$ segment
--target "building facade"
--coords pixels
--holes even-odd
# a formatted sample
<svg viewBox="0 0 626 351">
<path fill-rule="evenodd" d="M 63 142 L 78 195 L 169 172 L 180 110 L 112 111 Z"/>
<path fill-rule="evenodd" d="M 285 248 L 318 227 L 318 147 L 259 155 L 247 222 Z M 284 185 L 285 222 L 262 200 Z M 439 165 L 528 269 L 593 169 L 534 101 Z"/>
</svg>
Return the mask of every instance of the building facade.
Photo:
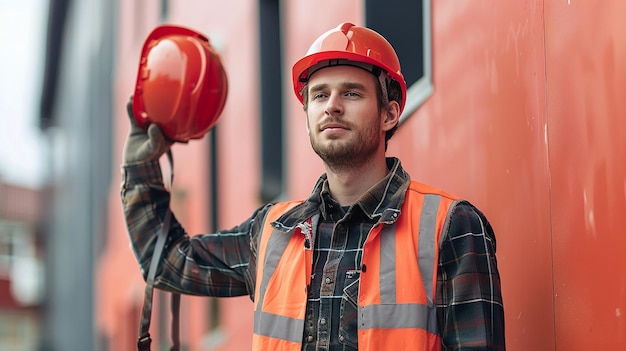
<svg viewBox="0 0 626 351">
<path fill-rule="evenodd" d="M 246 217 L 265 200 L 306 197 L 324 167 L 310 148 L 304 125 L 304 113 L 291 88 L 290 68 L 319 34 L 343 22 L 376 26 L 394 36 L 396 45 L 408 48 L 400 57 L 404 68 L 412 73 L 409 107 L 387 153 L 399 157 L 412 177 L 471 200 L 486 213 L 495 228 L 506 315 L 507 342 L 509 350 L 562 350 L 619 349 L 626 346 L 625 319 L 626 299 L 626 259 L 620 249 L 626 246 L 619 217 L 626 210 L 624 144 L 626 105 L 620 95 L 626 88 L 626 28 L 621 17 L 626 5 L 618 0 L 598 2 L 591 0 L 502 2 L 442 0 L 422 1 L 390 1 L 378 8 L 375 1 L 318 1 L 238 0 L 233 2 L 144 0 L 117 3 L 112 99 L 111 178 L 106 215 L 106 241 L 95 263 L 95 330 L 100 350 L 131 350 L 135 344 L 144 284 L 129 246 L 119 199 L 121 151 L 129 127 L 124 105 L 132 92 L 141 45 L 149 32 L 160 23 L 182 24 L 207 34 L 222 56 L 229 79 L 228 101 L 216 130 L 202 140 L 174 146 L 176 180 L 173 189 L 173 209 L 190 234 L 210 232 L 215 226 L 231 227 Z M 188 350 L 244 350 L 250 348 L 252 329 L 252 302 L 246 297 L 220 299 L 182 297 L 182 338 Z M 168 344 L 167 294 L 157 294 L 152 333 L 160 344 Z M 410 30 L 404 30 L 407 23 L 418 24 Z M 419 2 L 418 11 L 408 9 Z"/>
<path fill-rule="evenodd" d="M 42 315 L 41 311 L 44 294 L 43 278 L 44 280 L 43 265 L 44 253 L 40 228 L 41 221 L 40 212 L 40 190 L 0 182 L 0 349 L 10 351 L 28 351 L 37 349 L 42 325 Z"/>
</svg>

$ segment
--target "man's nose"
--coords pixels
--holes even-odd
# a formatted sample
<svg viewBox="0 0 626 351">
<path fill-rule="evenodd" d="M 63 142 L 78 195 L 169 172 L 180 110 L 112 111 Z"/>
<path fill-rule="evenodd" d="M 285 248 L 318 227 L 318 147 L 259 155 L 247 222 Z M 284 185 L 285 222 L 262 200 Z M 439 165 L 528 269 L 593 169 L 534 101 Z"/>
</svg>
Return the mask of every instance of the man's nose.
<svg viewBox="0 0 626 351">
<path fill-rule="evenodd" d="M 343 106 L 340 95 L 341 94 L 331 93 L 328 98 L 326 104 L 325 109 L 325 113 L 328 115 L 333 115 L 342 114 L 343 112 Z"/>
</svg>

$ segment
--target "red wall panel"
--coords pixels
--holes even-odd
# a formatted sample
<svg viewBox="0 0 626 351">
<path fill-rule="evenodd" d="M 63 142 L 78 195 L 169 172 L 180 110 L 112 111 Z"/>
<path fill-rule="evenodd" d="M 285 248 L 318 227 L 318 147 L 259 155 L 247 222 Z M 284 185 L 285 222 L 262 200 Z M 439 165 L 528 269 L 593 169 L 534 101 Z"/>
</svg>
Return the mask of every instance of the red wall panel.
<svg viewBox="0 0 626 351">
<path fill-rule="evenodd" d="M 486 2 L 451 1 L 433 1 L 433 70 L 434 95 L 399 130 L 390 145 L 390 152 L 400 156 L 411 175 L 418 180 L 438 186 L 469 200 L 484 211 L 496 231 L 498 260 L 505 304 L 507 345 L 510 350 L 554 350 L 554 324 L 553 313 L 548 162 L 545 137 L 546 117 L 543 11 L 541 2 Z"/>
<path fill-rule="evenodd" d="M 626 23 L 622 17 L 626 12 L 626 3 L 620 0 L 599 2 L 588 0 L 584 1 L 546 1 L 546 60 L 548 88 L 548 109 L 553 228 L 556 337 L 558 350 L 621 350 L 626 348 L 626 256 L 622 253 L 626 247 L 626 238 L 622 221 L 626 210 L 626 103 L 623 95 L 626 90 Z"/>
<path fill-rule="evenodd" d="M 508 1 L 432 0 L 434 95 L 404 122 L 390 143 L 388 154 L 400 157 L 413 178 L 437 186 L 470 200 L 486 213 L 496 231 L 499 265 L 505 302 L 508 350 L 571 350 L 626 349 L 626 255 L 621 254 L 626 242 L 620 220 L 626 210 L 626 113 L 626 20 L 626 1 L 560 0 Z M 221 52 L 229 75 L 230 97 L 220 124 L 221 225 L 227 227 L 239 222 L 258 205 L 258 67 L 251 58 L 257 54 L 256 3 L 250 0 L 237 8 L 221 1 L 195 1 L 193 6 L 172 3 L 169 19 L 207 32 Z M 324 167 L 311 150 L 305 127 L 305 115 L 291 90 L 290 65 L 306 52 L 310 43 L 325 30 L 347 20 L 363 25 L 363 2 L 324 0 L 316 2 L 283 2 L 286 128 L 287 198 L 305 198 Z M 119 188 L 111 193 L 111 236 L 99 272 L 99 330 L 110 338 L 124 332 L 115 317 L 127 313 L 142 295 L 143 282 L 129 250 L 119 206 Z M 176 147 L 178 189 L 186 196 L 178 205 L 190 233 L 205 232 L 209 222 L 206 200 L 206 145 L 204 141 Z M 123 107 L 131 87 L 138 48 L 149 23 L 156 24 L 156 1 L 150 1 L 153 19 L 145 19 L 145 32 L 137 33 L 128 5 L 121 8 L 117 103 L 115 154 L 119 156 L 128 127 Z M 248 298 L 220 299 L 225 340 L 220 350 L 248 349 L 251 342 L 252 312 Z M 206 322 L 203 298 L 186 298 L 188 309 L 183 322 L 187 330 L 183 338 L 199 350 Z M 114 282 L 127 288 L 113 289 Z"/>
</svg>

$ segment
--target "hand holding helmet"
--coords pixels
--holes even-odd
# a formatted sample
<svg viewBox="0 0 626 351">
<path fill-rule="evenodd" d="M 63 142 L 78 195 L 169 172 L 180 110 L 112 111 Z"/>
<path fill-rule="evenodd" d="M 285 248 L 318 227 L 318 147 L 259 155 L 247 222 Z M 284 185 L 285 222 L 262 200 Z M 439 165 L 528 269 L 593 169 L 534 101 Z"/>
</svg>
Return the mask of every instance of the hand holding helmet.
<svg viewBox="0 0 626 351">
<path fill-rule="evenodd" d="M 215 125 L 224 107 L 228 88 L 226 75 L 219 56 L 212 47 L 207 37 L 193 30 L 178 26 L 164 25 L 156 27 L 149 35 L 142 48 L 132 106 L 132 110 L 135 121 L 141 128 L 146 129 L 152 124 L 157 124 L 169 139 L 179 142 L 187 142 L 191 139 L 200 139 Z"/>
<path fill-rule="evenodd" d="M 167 152 L 173 143 L 173 141 L 167 139 L 161 130 L 155 123 L 148 126 L 146 131 L 136 124 L 132 109 L 132 96 L 127 104 L 127 112 L 131 122 L 131 129 L 124 145 L 123 160 L 123 165 L 130 165 L 158 160 L 165 152 Z"/>
</svg>

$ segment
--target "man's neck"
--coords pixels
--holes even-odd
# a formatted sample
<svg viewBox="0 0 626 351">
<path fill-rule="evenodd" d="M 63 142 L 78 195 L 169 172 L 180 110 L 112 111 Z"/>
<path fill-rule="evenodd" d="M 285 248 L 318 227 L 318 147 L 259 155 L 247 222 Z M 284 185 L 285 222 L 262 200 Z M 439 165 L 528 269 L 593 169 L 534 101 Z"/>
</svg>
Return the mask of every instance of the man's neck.
<svg viewBox="0 0 626 351">
<path fill-rule="evenodd" d="M 326 167 L 326 171 L 330 190 L 333 197 L 341 206 L 346 206 L 354 204 L 363 194 L 387 175 L 388 171 L 385 158 L 373 160 L 358 167 L 353 167 L 349 169 L 343 169 L 338 171 L 334 171 Z"/>
</svg>

